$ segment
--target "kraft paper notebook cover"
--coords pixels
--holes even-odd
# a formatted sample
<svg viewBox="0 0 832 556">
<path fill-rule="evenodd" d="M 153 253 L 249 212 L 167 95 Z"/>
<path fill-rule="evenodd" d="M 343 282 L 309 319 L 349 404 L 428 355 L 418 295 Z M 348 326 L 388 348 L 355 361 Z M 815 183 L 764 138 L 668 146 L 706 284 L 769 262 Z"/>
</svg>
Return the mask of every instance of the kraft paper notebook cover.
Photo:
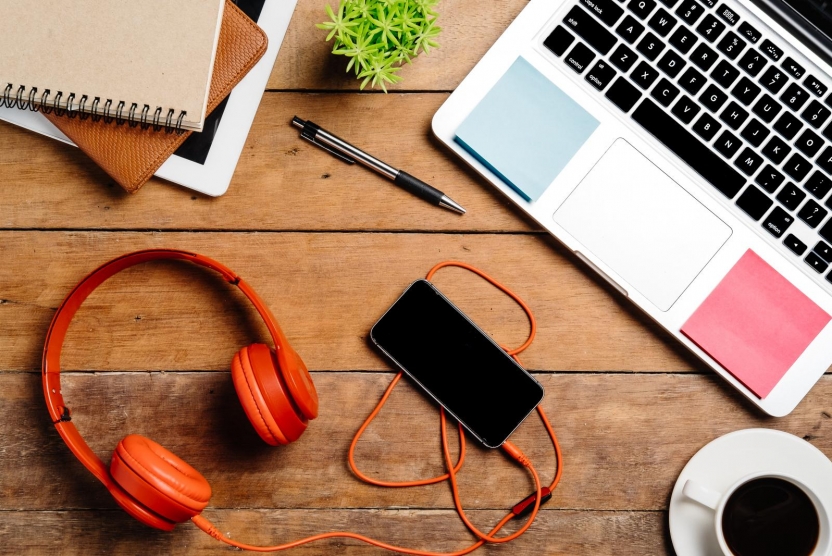
<svg viewBox="0 0 832 556">
<path fill-rule="evenodd" d="M 159 132 L 137 126 L 107 124 L 77 117 L 57 116 L 54 112 L 45 116 L 126 190 L 132 193 L 137 191 L 187 138 L 191 133 L 182 134 Z M 207 113 L 211 112 L 231 91 L 254 66 L 266 52 L 268 40 L 264 32 L 230 0 L 226 0 L 215 66 L 210 90 Z"/>
<path fill-rule="evenodd" d="M 153 121 L 192 130 L 202 130 L 225 0 L 139 0 L 114 2 L 110 0 L 36 0 L 20 1 L 0 0 L 0 92 L 6 105 L 21 108 L 35 107 L 44 111 L 65 109 L 114 118 Z"/>
</svg>

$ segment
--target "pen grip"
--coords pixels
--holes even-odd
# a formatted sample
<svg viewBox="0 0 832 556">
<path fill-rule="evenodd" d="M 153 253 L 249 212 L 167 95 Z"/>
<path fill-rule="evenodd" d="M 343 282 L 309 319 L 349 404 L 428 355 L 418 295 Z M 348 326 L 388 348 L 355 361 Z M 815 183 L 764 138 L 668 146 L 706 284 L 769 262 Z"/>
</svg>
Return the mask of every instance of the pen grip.
<svg viewBox="0 0 832 556">
<path fill-rule="evenodd" d="M 400 170 L 394 181 L 395 184 L 419 197 L 437 204 L 442 200 L 443 193 L 426 183 L 405 172 Z"/>
</svg>

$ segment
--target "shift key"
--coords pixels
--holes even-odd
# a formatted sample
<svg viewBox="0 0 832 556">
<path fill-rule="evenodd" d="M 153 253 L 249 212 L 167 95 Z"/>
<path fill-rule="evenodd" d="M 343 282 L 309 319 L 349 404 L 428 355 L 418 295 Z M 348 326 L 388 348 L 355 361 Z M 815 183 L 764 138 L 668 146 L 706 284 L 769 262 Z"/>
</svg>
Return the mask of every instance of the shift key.
<svg viewBox="0 0 832 556">
<path fill-rule="evenodd" d="M 607 54 L 616 42 L 616 37 L 592 16 L 579 6 L 573 6 L 563 21 L 565 25 L 574 30 L 574 32 L 602 54 Z"/>
</svg>

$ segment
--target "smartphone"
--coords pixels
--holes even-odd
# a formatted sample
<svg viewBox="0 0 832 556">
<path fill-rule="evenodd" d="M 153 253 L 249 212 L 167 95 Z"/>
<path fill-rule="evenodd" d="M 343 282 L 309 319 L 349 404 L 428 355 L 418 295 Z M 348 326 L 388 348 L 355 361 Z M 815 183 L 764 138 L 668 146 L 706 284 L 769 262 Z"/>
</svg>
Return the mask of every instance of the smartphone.
<svg viewBox="0 0 832 556">
<path fill-rule="evenodd" d="M 373 343 L 430 396 L 442 406 L 485 446 L 496 449 L 504 442 L 542 400 L 545 390 L 533 377 L 427 280 L 418 280 L 409 287 L 372 328 L 370 336 Z"/>
</svg>

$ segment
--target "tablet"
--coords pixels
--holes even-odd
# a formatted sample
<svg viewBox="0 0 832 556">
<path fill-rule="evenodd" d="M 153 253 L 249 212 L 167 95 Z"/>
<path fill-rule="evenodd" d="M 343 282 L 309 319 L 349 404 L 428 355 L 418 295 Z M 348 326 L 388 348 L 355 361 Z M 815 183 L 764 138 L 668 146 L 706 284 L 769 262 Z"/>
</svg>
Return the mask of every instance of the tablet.
<svg viewBox="0 0 832 556">
<path fill-rule="evenodd" d="M 220 196 L 226 192 L 239 159 L 296 5 L 297 0 L 233 0 L 235 4 L 262 28 L 268 37 L 268 49 L 263 57 L 233 90 L 229 97 L 219 105 L 206 119 L 203 132 L 193 133 L 154 175 L 210 196 Z M 44 117 L 40 113 L 15 109 L 0 107 L 0 119 L 69 144 L 74 144 Z"/>
</svg>

